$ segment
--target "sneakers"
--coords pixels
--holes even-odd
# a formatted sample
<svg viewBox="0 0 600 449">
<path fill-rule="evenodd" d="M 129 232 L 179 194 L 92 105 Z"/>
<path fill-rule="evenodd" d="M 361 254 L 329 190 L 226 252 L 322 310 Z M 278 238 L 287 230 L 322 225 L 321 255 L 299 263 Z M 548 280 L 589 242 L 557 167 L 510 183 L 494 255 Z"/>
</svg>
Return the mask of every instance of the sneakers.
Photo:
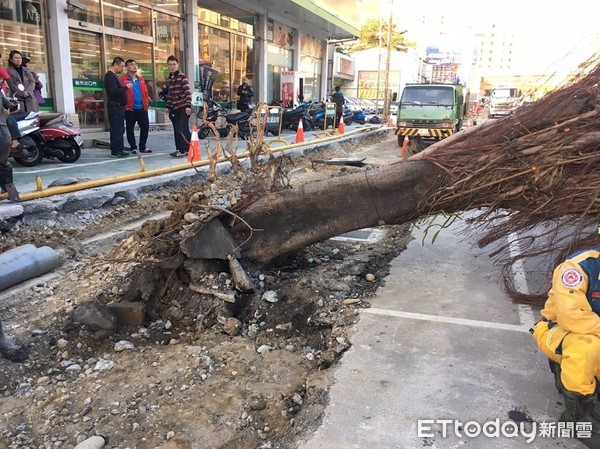
<svg viewBox="0 0 600 449">
<path fill-rule="evenodd" d="M 121 158 L 128 157 L 128 154 L 122 151 L 117 151 L 119 152 L 111 152 L 111 158 Z"/>
<path fill-rule="evenodd" d="M 178 150 L 170 154 L 171 157 L 179 158 L 183 157 L 187 157 L 187 152 L 181 152 Z"/>
<path fill-rule="evenodd" d="M 146 148 L 144 149 L 140 149 L 139 152 L 142 153 L 152 153 L 152 150 Z"/>
</svg>

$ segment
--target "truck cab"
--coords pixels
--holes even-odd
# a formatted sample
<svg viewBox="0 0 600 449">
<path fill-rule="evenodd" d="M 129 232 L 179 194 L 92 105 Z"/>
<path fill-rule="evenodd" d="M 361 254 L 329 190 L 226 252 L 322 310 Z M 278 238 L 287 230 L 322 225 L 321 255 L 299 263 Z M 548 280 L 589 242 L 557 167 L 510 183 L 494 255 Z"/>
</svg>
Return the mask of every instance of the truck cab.
<svg viewBox="0 0 600 449">
<path fill-rule="evenodd" d="M 510 115 L 519 105 L 521 92 L 518 88 L 502 86 L 492 89 L 489 107 L 489 118 L 493 118 Z"/>
<path fill-rule="evenodd" d="M 459 84 L 439 84 L 407 84 L 402 93 L 398 107 L 396 133 L 399 145 L 402 145 L 405 136 L 421 141 L 425 139 L 437 141 L 447 137 L 460 130 L 466 111 L 466 106 L 468 102 L 468 95 L 463 95 L 463 86 Z"/>
</svg>

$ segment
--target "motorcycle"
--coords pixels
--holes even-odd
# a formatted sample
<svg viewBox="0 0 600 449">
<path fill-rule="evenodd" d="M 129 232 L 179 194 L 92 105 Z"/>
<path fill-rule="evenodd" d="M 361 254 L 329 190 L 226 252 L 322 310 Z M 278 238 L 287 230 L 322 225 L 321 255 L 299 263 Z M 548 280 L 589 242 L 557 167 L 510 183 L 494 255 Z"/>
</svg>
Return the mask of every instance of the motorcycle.
<svg viewBox="0 0 600 449">
<path fill-rule="evenodd" d="M 357 110 L 355 111 L 353 111 L 353 120 L 359 124 L 364 125 L 366 122 L 366 117 L 363 111 Z"/>
<path fill-rule="evenodd" d="M 20 150 L 11 151 L 11 155 L 17 163 L 23 166 L 30 167 L 40 164 L 44 158 L 59 160 L 66 163 L 73 163 L 80 158 L 83 145 L 83 139 L 79 132 L 67 118 L 65 114 L 59 113 L 41 115 L 35 112 L 28 114 L 26 118 L 17 122 L 22 137 L 18 139 L 24 148 Z"/>
<path fill-rule="evenodd" d="M 306 131 L 311 131 L 314 127 L 313 119 L 309 114 L 310 103 L 302 102 L 296 108 L 290 109 L 289 108 L 284 110 L 282 116 L 282 129 L 289 129 L 293 131 L 297 131 L 299 120 L 302 119 L 303 123 L 303 129 Z M 274 100 L 271 105 L 281 106 L 281 100 Z"/>
</svg>

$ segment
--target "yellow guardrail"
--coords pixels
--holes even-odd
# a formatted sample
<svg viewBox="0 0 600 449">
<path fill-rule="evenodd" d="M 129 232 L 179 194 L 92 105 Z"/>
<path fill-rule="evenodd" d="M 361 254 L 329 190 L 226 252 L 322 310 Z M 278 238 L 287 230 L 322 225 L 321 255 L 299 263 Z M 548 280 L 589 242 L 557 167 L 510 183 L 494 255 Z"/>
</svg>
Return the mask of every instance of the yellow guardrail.
<svg viewBox="0 0 600 449">
<path fill-rule="evenodd" d="M 20 193 L 21 201 L 27 201 L 51 196 L 79 191 L 114 184 L 157 176 L 208 165 L 210 160 L 204 160 L 192 163 L 187 163 L 178 165 L 147 170 L 143 162 L 142 157 L 139 157 L 141 171 L 97 180 L 92 180 L 66 186 L 60 186 L 43 189 L 43 185 L 41 177 L 37 176 L 36 179 L 37 190 L 32 192 Z M 344 136 L 358 134 L 376 129 L 381 129 L 381 126 L 369 126 L 350 131 L 342 135 L 291 144 L 284 146 L 273 148 L 267 145 L 267 152 L 274 153 L 325 142 L 337 140 Z M 237 155 L 241 159 L 249 156 L 249 152 L 244 152 Z M 8 194 L 5 193 L 0 195 L 0 199 L 8 199 Z M 227 158 L 223 157 L 218 159 L 218 162 L 226 162 Z"/>
</svg>

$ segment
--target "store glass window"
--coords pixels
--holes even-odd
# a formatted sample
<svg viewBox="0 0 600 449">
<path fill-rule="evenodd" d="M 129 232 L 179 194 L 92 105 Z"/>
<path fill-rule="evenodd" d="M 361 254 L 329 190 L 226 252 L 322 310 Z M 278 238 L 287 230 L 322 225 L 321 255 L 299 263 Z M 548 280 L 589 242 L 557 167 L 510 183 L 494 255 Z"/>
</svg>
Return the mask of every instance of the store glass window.
<svg viewBox="0 0 600 449">
<path fill-rule="evenodd" d="M 232 41 L 233 68 L 232 77 L 232 83 L 237 93 L 237 87 L 242 83 L 242 79 L 245 77 L 249 79 L 251 85 L 254 85 L 254 60 L 253 39 L 248 38 L 238 35 L 234 35 Z"/>
<path fill-rule="evenodd" d="M 86 7 L 83 9 L 74 9 L 68 12 L 68 18 L 73 20 L 95 24 L 101 24 L 101 14 L 100 5 L 98 0 L 77 0 Z"/>
<path fill-rule="evenodd" d="M 51 98 L 48 63 L 46 48 L 45 29 L 41 20 L 42 12 L 40 3 L 17 2 L 17 8 L 14 1 L 8 1 L 9 6 L 6 6 L 6 2 L 0 2 L 0 43 L 1 65 L 5 67 L 8 66 L 9 53 L 13 50 L 17 50 L 30 59 L 28 67 L 38 75 L 43 85 L 42 95 L 45 99 L 42 109 L 52 109 L 53 105 Z"/>
<path fill-rule="evenodd" d="M 177 13 L 181 12 L 181 8 L 184 2 L 177 0 L 146 0 L 146 2 L 152 4 L 152 5 L 170 11 L 168 12 Z"/>
<path fill-rule="evenodd" d="M 204 25 L 199 25 L 200 53 L 200 64 L 209 66 L 219 72 L 214 81 L 213 90 L 214 101 L 231 101 L 231 68 L 230 33 Z"/>
<path fill-rule="evenodd" d="M 281 72 L 286 71 L 291 71 L 293 66 L 293 51 L 269 44 L 267 48 L 268 55 L 267 58 L 268 63 L 267 70 L 267 91 L 269 96 L 266 100 L 268 103 L 274 99 L 280 99 L 280 92 Z"/>
<path fill-rule="evenodd" d="M 138 63 L 138 74 L 145 79 L 151 96 L 154 92 L 152 67 L 151 52 L 151 47 L 149 43 L 121 37 L 108 35 L 105 37 L 106 47 L 106 59 L 107 71 L 115 57 L 122 57 L 124 60 L 133 59 Z M 125 69 L 122 74 L 126 73 Z"/>
<path fill-rule="evenodd" d="M 103 76 L 105 72 L 102 66 L 101 57 L 101 46 L 100 35 L 91 33 L 70 30 L 71 56 L 71 61 L 75 102 L 75 110 L 79 117 L 80 128 L 103 127 L 104 115 Z"/>
<path fill-rule="evenodd" d="M 226 16 L 214 11 L 213 11 L 200 7 L 198 9 L 198 16 L 201 21 L 209 23 L 243 33 L 250 35 L 254 35 L 254 21 L 253 16 L 249 13 L 243 12 L 249 16 L 243 19 L 238 19 Z"/>
<path fill-rule="evenodd" d="M 110 1 L 103 1 L 104 9 L 104 22 L 105 26 L 148 36 L 151 36 L 151 10 L 138 5 L 125 2 L 118 0 L 112 0 Z"/>
<path fill-rule="evenodd" d="M 183 64 L 180 35 L 180 22 L 178 18 L 164 13 L 156 13 L 155 26 L 154 61 L 156 73 L 155 78 L 156 88 L 161 89 L 169 73 L 167 65 L 167 59 L 171 54 L 178 58 L 180 65 Z M 151 97 L 156 100 L 157 96 Z"/>
<path fill-rule="evenodd" d="M 304 97 L 305 101 L 317 101 L 321 98 L 320 93 L 322 66 L 322 60 L 308 56 L 301 55 L 300 72 L 300 77 L 304 79 Z"/>
</svg>

